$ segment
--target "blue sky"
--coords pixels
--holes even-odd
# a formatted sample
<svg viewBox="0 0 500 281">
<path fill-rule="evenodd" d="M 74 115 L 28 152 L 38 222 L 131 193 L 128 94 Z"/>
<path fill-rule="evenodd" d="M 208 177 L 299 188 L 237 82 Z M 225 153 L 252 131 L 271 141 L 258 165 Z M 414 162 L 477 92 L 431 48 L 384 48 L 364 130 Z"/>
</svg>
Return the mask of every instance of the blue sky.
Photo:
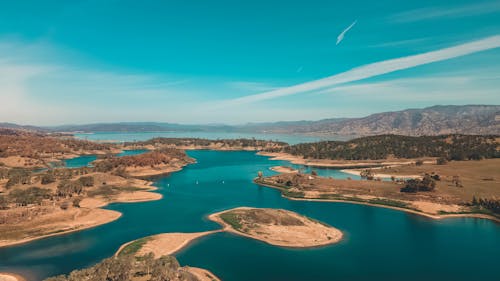
<svg viewBox="0 0 500 281">
<path fill-rule="evenodd" d="M 19 1 L 0 1 L 0 121 L 39 125 L 123 121 L 149 121 L 191 123 L 240 123 L 266 121 L 314 119 L 363 116 L 371 113 L 442 104 L 500 104 L 500 1 L 353 1 L 120 1 L 116 0 L 64 1 Z"/>
</svg>

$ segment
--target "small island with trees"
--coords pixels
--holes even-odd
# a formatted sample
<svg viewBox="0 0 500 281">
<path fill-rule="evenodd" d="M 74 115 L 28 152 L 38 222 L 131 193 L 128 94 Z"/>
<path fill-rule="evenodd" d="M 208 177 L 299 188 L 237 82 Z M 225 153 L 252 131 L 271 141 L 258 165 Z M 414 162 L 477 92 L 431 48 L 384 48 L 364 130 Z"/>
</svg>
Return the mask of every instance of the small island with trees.
<svg viewBox="0 0 500 281">
<path fill-rule="evenodd" d="M 266 209 L 243 207 L 237 208 L 210 215 L 209 219 L 221 224 L 225 230 L 233 233 L 262 241 L 272 245 L 287 247 L 296 247 L 301 248 L 322 246 L 339 242 L 343 236 L 341 231 L 333 227 L 290 211 L 278 209 Z"/>
</svg>

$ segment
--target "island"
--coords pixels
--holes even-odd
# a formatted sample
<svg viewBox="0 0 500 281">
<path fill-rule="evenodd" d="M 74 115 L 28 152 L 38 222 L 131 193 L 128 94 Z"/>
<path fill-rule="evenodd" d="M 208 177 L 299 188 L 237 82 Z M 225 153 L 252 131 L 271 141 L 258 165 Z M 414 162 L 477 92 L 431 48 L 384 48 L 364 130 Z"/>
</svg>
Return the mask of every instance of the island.
<svg viewBox="0 0 500 281">
<path fill-rule="evenodd" d="M 181 266 L 175 257 L 171 256 L 163 256 L 156 258 L 151 254 L 140 257 L 136 257 L 132 255 L 124 255 L 111 257 L 104 260 L 89 268 L 73 271 L 67 275 L 61 275 L 45 279 L 45 281 L 65 281 L 88 280 L 116 280 L 139 281 L 161 280 L 180 281 L 221 281 L 214 274 L 204 269 L 186 266 Z"/>
<path fill-rule="evenodd" d="M 265 242 L 272 245 L 287 247 L 294 247 L 301 248 L 322 246 L 339 242 L 342 238 L 342 232 L 337 229 L 323 223 L 287 210 L 277 209 L 264 209 L 244 207 L 237 208 L 213 214 L 208 218 L 222 225 L 226 231 Z"/>
</svg>

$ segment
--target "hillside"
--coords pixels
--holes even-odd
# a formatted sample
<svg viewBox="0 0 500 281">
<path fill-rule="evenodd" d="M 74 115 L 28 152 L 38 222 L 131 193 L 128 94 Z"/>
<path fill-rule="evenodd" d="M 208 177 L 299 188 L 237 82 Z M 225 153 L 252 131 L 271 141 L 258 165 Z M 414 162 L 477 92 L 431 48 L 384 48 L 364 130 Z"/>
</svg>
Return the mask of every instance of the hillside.
<svg viewBox="0 0 500 281">
<path fill-rule="evenodd" d="M 11 128 L 35 131 L 70 132 L 215 132 L 263 133 L 278 134 L 300 134 L 330 136 L 340 135 L 345 136 L 364 136 L 386 134 L 393 134 L 413 136 L 451 134 L 500 135 L 500 105 L 439 105 L 420 109 L 407 109 L 400 111 L 378 113 L 359 118 L 335 118 L 316 121 L 290 121 L 259 123 L 250 123 L 242 125 L 207 124 L 182 124 L 155 122 L 135 122 L 101 123 L 77 125 L 69 125 L 46 127 L 24 126 L 8 123 L 0 123 L 0 128 Z"/>
<path fill-rule="evenodd" d="M 280 150 L 267 150 L 270 152 L 282 152 L 306 158 L 344 160 L 373 160 L 393 158 L 442 157 L 449 160 L 477 160 L 485 158 L 500 158 L 500 145 L 499 138 L 494 136 L 464 135 L 456 135 L 422 136 L 418 137 L 394 135 L 379 135 L 359 138 L 348 141 L 325 141 L 313 143 L 304 143 L 284 147 Z"/>
<path fill-rule="evenodd" d="M 500 135 L 500 105 L 465 105 L 463 106 L 435 106 L 422 109 L 409 109 L 393 112 L 387 112 L 374 114 L 361 118 L 337 119 L 327 119 L 294 126 L 289 125 L 285 126 L 276 126 L 272 127 L 268 125 L 260 130 L 272 133 L 295 133 L 321 135 L 354 135 L 363 136 L 385 134 L 393 134 L 415 136 L 427 135 L 458 134 Z"/>
</svg>

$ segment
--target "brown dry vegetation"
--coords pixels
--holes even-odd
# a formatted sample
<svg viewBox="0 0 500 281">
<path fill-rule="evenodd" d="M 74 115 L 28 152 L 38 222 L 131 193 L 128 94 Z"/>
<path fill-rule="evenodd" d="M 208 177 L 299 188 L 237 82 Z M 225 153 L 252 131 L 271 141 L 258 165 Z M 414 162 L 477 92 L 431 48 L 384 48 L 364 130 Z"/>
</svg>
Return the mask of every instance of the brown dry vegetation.
<svg viewBox="0 0 500 281">
<path fill-rule="evenodd" d="M 492 212 L 472 205 L 473 197 L 497 201 L 500 196 L 500 159 L 489 159 L 480 161 L 454 161 L 444 165 L 427 164 L 419 165 L 408 165 L 372 170 L 386 174 L 400 175 L 415 174 L 423 175 L 427 174 L 434 176 L 439 175 L 439 180 L 435 180 L 435 189 L 426 192 L 408 193 L 400 191 L 407 183 L 400 181 L 349 180 L 326 178 L 304 174 L 282 174 L 265 178 L 257 178 L 256 183 L 280 189 L 285 196 L 294 198 L 349 201 L 415 210 L 434 215 L 449 213 L 485 213 L 495 215 Z M 460 180 L 461 184 L 456 184 L 457 176 Z"/>
<path fill-rule="evenodd" d="M 335 243 L 341 240 L 342 234 L 339 230 L 327 225 L 290 211 L 278 209 L 261 209 L 255 208 L 242 207 L 210 215 L 210 219 L 224 226 L 224 230 L 255 239 L 274 245 L 288 247 L 315 247 Z"/>
<path fill-rule="evenodd" d="M 16 130 L 0 128 L 0 162 L 8 166 L 28 167 L 45 166 L 48 161 L 52 161 L 59 158 L 66 158 L 81 154 L 98 154 L 113 153 L 119 151 L 115 146 L 108 144 L 97 143 L 83 140 L 79 140 L 65 136 L 53 135 Z"/>
<path fill-rule="evenodd" d="M 286 143 L 282 142 L 251 139 L 228 139 L 214 140 L 194 138 L 153 138 L 153 139 L 141 142 L 125 143 L 125 147 L 138 148 L 136 147 L 147 148 L 156 148 L 173 147 L 183 149 L 200 149 L 223 150 L 257 150 L 278 149 L 287 145 Z"/>
<path fill-rule="evenodd" d="M 162 148 L 150 152 L 138 155 L 119 157 L 112 156 L 95 162 L 95 169 L 98 171 L 107 172 L 114 171 L 114 173 L 126 176 L 136 176 L 141 177 L 158 175 L 179 170 L 186 165 L 194 162 L 195 160 L 191 158 L 182 150 L 174 148 Z"/>
</svg>

